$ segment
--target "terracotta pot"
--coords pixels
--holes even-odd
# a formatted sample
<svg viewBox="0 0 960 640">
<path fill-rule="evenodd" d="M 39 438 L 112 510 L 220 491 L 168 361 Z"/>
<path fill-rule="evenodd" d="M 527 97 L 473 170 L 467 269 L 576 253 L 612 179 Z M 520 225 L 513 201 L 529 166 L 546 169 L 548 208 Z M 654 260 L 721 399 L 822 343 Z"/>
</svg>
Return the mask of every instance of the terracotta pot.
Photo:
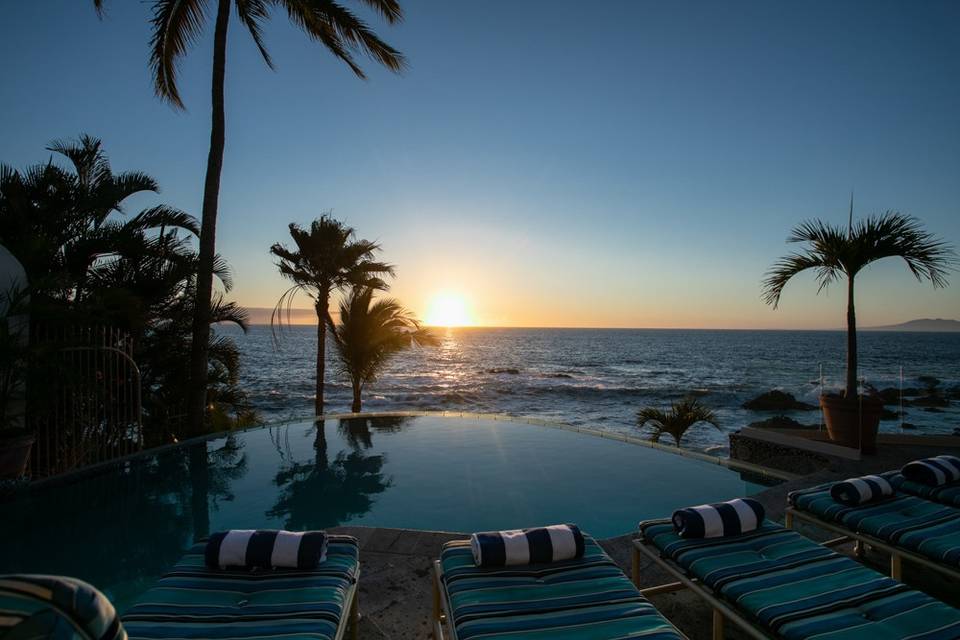
<svg viewBox="0 0 960 640">
<path fill-rule="evenodd" d="M 830 439 L 837 444 L 858 449 L 865 453 L 874 453 L 876 449 L 876 438 L 883 407 L 882 399 L 871 396 L 862 396 L 850 399 L 837 395 L 830 394 L 820 396 L 820 404 L 824 412 L 825 421 Z"/>
<path fill-rule="evenodd" d="M 30 434 L 6 438 L 0 438 L 0 479 L 19 478 L 24 475 L 32 447 L 35 441 L 34 435 Z"/>
</svg>

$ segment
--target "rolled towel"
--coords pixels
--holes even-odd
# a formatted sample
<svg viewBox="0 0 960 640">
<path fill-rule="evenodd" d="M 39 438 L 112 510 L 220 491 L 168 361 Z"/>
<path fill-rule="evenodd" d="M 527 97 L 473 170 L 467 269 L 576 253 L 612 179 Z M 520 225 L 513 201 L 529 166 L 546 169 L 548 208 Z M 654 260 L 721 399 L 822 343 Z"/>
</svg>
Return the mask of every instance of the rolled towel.
<svg viewBox="0 0 960 640">
<path fill-rule="evenodd" d="M 567 524 L 520 530 L 475 533 L 471 537 L 471 547 L 476 565 L 483 567 L 493 567 L 555 562 L 582 557 L 584 553 L 584 538 L 577 525 Z"/>
<path fill-rule="evenodd" d="M 960 480 L 960 458 L 948 454 L 935 457 L 917 460 L 907 463 L 900 471 L 906 479 L 930 486 L 939 486 Z"/>
<path fill-rule="evenodd" d="M 755 500 L 749 498 L 739 499 L 740 498 L 720 503 L 700 505 L 681 509 L 674 512 L 672 520 L 676 533 L 683 538 L 708 538 L 738 535 L 757 529 L 764 520 L 765 512 L 763 506 Z"/>
<path fill-rule="evenodd" d="M 887 479 L 875 474 L 856 478 L 851 478 L 833 485 L 830 490 L 831 497 L 837 502 L 849 506 L 855 506 L 879 501 L 894 495 L 894 488 Z"/>
<path fill-rule="evenodd" d="M 211 534 L 205 548 L 205 562 L 208 567 L 213 568 L 241 567 L 262 569 L 275 568 L 294 568 L 304 570 L 313 570 L 326 559 L 327 547 L 327 535 L 322 531 L 295 532 L 268 530 L 230 530 Z"/>
</svg>

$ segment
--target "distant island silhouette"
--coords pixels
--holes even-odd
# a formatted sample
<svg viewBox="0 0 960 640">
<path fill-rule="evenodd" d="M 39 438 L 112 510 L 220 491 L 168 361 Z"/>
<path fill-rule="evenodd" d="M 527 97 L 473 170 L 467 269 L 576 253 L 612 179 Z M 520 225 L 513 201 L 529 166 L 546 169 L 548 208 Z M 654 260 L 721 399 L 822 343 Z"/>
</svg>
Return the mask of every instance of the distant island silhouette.
<svg viewBox="0 0 960 640">
<path fill-rule="evenodd" d="M 890 325 L 868 327 L 864 327 L 860 330 L 869 331 L 903 331 L 926 332 L 960 332 L 960 321 L 952 319 L 917 319 L 898 324 Z"/>
</svg>

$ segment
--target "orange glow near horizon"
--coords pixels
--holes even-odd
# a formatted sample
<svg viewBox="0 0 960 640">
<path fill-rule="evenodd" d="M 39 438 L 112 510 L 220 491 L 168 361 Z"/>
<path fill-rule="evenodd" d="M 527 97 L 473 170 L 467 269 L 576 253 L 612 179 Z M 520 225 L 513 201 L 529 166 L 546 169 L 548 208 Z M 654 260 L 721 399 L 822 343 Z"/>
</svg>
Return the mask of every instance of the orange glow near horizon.
<svg viewBox="0 0 960 640">
<path fill-rule="evenodd" d="M 431 299 L 425 319 L 425 323 L 430 326 L 451 327 L 473 326 L 475 324 L 468 310 L 467 302 L 462 295 L 450 292 L 445 292 L 436 295 Z"/>
</svg>

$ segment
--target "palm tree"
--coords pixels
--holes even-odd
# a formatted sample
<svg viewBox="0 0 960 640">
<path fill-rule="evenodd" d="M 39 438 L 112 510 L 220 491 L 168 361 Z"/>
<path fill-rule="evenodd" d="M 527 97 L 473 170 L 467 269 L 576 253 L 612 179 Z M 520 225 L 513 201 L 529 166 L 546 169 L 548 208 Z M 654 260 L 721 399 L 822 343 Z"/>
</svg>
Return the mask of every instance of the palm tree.
<svg viewBox="0 0 960 640">
<path fill-rule="evenodd" d="M 414 345 L 427 346 L 437 345 L 439 341 L 396 301 L 391 299 L 373 300 L 373 289 L 366 287 L 355 287 L 339 307 L 340 322 L 336 324 L 331 323 L 332 335 L 343 373 L 350 377 L 353 395 L 352 412 L 357 413 L 361 411 L 361 395 L 364 386 L 377 378 L 394 355 Z"/>
<path fill-rule="evenodd" d="M 953 247 L 925 230 L 918 219 L 894 211 L 853 222 L 851 201 L 850 218 L 847 229 L 818 220 L 807 221 L 795 227 L 788 238 L 788 242 L 809 244 L 805 250 L 788 254 L 776 262 L 763 280 L 763 300 L 777 309 L 784 287 L 794 276 L 809 269 L 815 269 L 819 293 L 832 283 L 845 278 L 847 282 L 847 365 L 845 385 L 845 398 L 852 399 L 857 398 L 857 343 L 854 292 L 854 281 L 858 273 L 873 262 L 890 257 L 901 257 L 918 281 L 929 280 L 935 288 L 946 287 L 946 277 L 955 262 Z"/>
<path fill-rule="evenodd" d="M 704 422 L 720 429 L 715 412 L 701 404 L 696 398 L 689 397 L 673 403 L 669 411 L 665 411 L 652 407 L 648 407 L 639 411 L 637 415 L 637 422 L 639 429 L 649 425 L 654 431 L 650 439 L 657 444 L 664 433 L 670 434 L 674 439 L 677 447 L 679 447 L 682 439 L 687 430 L 697 423 Z"/>
<path fill-rule="evenodd" d="M 308 232 L 292 222 L 288 227 L 297 249 L 290 249 L 278 243 L 270 247 L 270 252 L 279 259 L 278 266 L 282 275 L 294 283 L 279 299 L 271 315 L 271 325 L 281 328 L 297 292 L 303 292 L 313 299 L 318 321 L 317 338 L 315 415 L 323 414 L 327 327 L 331 320 L 329 312 L 330 296 L 349 287 L 361 287 L 386 290 L 387 286 L 382 277 L 394 275 L 393 266 L 373 259 L 380 248 L 377 243 L 361 239 L 355 240 L 355 230 L 324 214 L 312 223 Z"/>
<path fill-rule="evenodd" d="M 262 36 L 263 26 L 275 9 L 285 11 L 289 19 L 311 39 L 317 41 L 361 78 L 366 77 L 353 55 L 363 53 L 393 72 L 399 72 L 406 65 L 403 55 L 378 37 L 365 22 L 346 7 L 333 0 L 217 0 L 214 31 L 212 75 L 212 114 L 210 142 L 204 186 L 199 244 L 199 265 L 190 357 L 191 389 L 189 400 L 189 427 L 195 433 L 201 432 L 206 403 L 207 355 L 210 328 L 209 309 L 213 290 L 216 220 L 225 141 L 225 100 L 224 93 L 227 34 L 231 10 L 235 8 L 237 17 L 249 33 L 269 68 L 274 68 Z M 177 108 L 185 108 L 177 86 L 178 64 L 190 46 L 196 42 L 209 15 L 207 0 L 153 0 L 153 6 L 150 66 L 157 95 Z M 391 24 L 402 21 L 402 11 L 397 0 L 358 0 Z M 105 0 L 93 0 L 95 9 L 102 16 Z"/>
</svg>

